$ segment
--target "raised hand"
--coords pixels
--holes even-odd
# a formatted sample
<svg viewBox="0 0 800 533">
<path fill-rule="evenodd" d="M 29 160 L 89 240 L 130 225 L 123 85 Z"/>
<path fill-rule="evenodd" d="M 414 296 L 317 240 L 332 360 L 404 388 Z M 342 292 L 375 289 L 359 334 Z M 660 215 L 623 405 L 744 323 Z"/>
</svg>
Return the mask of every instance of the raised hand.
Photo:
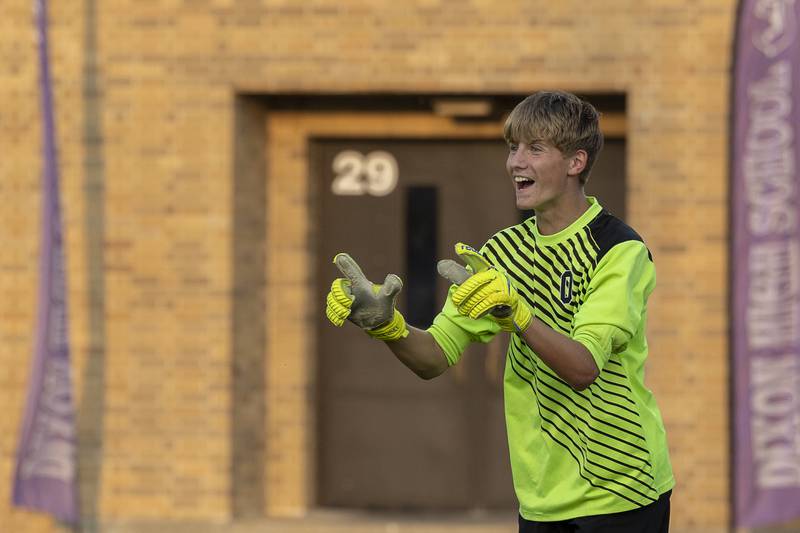
<svg viewBox="0 0 800 533">
<path fill-rule="evenodd" d="M 342 326 L 346 318 L 372 336 L 382 340 L 396 340 L 409 335 L 403 316 L 395 308 L 396 299 L 402 287 L 402 282 L 396 274 L 387 275 L 382 285 L 375 284 L 368 280 L 356 262 L 347 253 L 340 253 L 335 256 L 333 262 L 345 277 L 335 279 L 327 296 L 326 316 L 335 326 Z"/>
<path fill-rule="evenodd" d="M 462 243 L 456 243 L 455 250 L 458 256 L 467 264 L 467 269 L 452 260 L 441 260 L 436 268 L 442 276 L 458 286 L 451 298 L 460 314 L 476 319 L 488 314 L 497 321 L 503 330 L 512 332 L 527 329 L 532 319 L 532 312 L 526 303 L 520 299 L 516 290 L 506 275 L 492 266 L 482 255 L 473 248 Z"/>
</svg>

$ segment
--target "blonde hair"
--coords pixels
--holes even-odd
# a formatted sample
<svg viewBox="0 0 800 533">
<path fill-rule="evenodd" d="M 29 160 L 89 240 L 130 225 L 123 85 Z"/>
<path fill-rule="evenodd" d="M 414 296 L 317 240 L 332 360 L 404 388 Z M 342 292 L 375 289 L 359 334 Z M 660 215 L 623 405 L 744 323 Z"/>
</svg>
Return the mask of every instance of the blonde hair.
<svg viewBox="0 0 800 533">
<path fill-rule="evenodd" d="M 580 184 L 586 184 L 592 167 L 603 145 L 603 136 L 599 127 L 599 113 L 591 104 L 570 93 L 561 91 L 542 91 L 530 95 L 516 106 L 506 120 L 503 133 L 507 143 L 530 142 L 537 140 L 549 142 L 566 155 L 572 155 L 578 150 L 584 150 L 587 154 L 586 166 L 579 176 Z"/>
</svg>

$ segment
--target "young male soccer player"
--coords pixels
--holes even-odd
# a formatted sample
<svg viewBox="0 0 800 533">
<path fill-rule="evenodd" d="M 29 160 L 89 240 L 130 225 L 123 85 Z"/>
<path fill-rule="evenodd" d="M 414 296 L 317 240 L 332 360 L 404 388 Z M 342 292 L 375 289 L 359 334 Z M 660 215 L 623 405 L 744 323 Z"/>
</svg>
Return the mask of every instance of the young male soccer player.
<svg viewBox="0 0 800 533">
<path fill-rule="evenodd" d="M 370 283 L 350 256 L 341 253 L 333 260 L 345 276 L 334 281 L 327 299 L 327 316 L 337 326 L 349 319 L 374 338 L 383 340 L 398 359 L 425 380 L 435 377 L 457 362 L 469 342 L 485 342 L 502 330 L 511 333 L 504 378 L 505 413 L 515 491 L 520 504 L 519 532 L 668 532 L 670 494 L 674 484 L 663 423 L 652 393 L 643 384 L 643 366 L 648 353 L 645 335 L 647 300 L 655 285 L 655 271 L 651 255 L 638 233 L 603 209 L 596 199 L 584 195 L 584 185 L 603 143 L 596 110 L 588 103 L 566 92 L 539 92 L 522 101 L 507 119 L 503 133 L 510 149 L 506 166 L 515 188 L 517 208 L 535 210 L 535 217 L 494 234 L 478 252 L 459 242 L 455 252 L 468 264 L 468 270 L 453 261 L 440 261 L 439 272 L 453 282 L 443 309 L 427 331 L 409 327 L 393 305 L 403 283 L 391 273 L 381 286 Z"/>
</svg>

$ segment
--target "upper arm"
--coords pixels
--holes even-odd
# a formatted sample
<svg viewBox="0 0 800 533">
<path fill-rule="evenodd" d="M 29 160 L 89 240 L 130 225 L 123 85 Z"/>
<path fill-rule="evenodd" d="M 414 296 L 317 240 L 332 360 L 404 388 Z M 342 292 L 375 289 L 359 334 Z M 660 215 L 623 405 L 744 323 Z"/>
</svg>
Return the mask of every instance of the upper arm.
<svg viewBox="0 0 800 533">
<path fill-rule="evenodd" d="M 650 255 L 644 243 L 635 239 L 614 245 L 600 260 L 589 283 L 585 298 L 574 319 L 571 337 L 585 346 L 592 355 L 600 371 L 612 354 L 622 352 L 641 326 L 648 298 L 655 285 L 655 269 Z"/>
</svg>

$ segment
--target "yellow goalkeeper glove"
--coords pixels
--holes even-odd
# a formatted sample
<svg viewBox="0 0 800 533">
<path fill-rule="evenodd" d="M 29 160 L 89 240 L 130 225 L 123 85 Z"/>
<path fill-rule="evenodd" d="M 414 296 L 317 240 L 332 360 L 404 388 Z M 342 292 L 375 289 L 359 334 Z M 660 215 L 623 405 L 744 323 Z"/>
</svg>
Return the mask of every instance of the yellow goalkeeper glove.
<svg viewBox="0 0 800 533">
<path fill-rule="evenodd" d="M 354 323 L 372 337 L 380 340 L 391 341 L 406 337 L 408 332 L 404 317 L 395 307 L 396 298 L 402 288 L 402 282 L 396 274 L 387 275 L 382 285 L 374 284 L 368 280 L 356 262 L 347 253 L 339 253 L 334 258 L 333 262 L 346 277 L 335 279 L 327 296 L 326 316 L 335 326 L 342 326 L 346 318 Z"/>
<path fill-rule="evenodd" d="M 530 324 L 533 314 L 526 302 L 522 300 L 506 274 L 498 270 L 473 248 L 462 243 L 457 243 L 454 248 L 458 256 L 467 264 L 467 268 L 450 259 L 440 261 L 437 268 L 441 275 L 459 287 L 452 293 L 452 300 L 461 315 L 476 319 L 487 314 L 500 324 L 502 330 L 511 332 L 524 331 Z"/>
</svg>

